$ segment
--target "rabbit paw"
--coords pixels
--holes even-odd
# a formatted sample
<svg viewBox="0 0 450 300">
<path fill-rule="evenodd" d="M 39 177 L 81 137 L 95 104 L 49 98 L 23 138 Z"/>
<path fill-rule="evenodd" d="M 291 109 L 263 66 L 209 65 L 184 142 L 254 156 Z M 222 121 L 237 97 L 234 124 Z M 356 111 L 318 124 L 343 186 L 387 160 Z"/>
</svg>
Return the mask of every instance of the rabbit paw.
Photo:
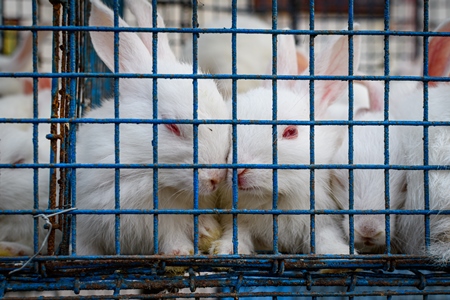
<svg viewBox="0 0 450 300">
<path fill-rule="evenodd" d="M 202 224 L 199 228 L 199 237 L 198 246 L 200 251 L 205 253 L 209 252 L 214 242 L 218 240 L 221 236 L 222 234 L 222 230 L 220 224 L 214 219 L 208 221 L 210 221 L 210 222 Z"/>
<path fill-rule="evenodd" d="M 194 253 L 193 247 L 187 246 L 182 246 L 167 252 L 165 253 L 168 255 L 174 256 L 193 255 Z M 169 276 L 177 276 L 182 275 L 186 272 L 188 268 L 183 266 L 167 266 L 165 269 L 166 274 Z"/>
<path fill-rule="evenodd" d="M 210 250 L 210 254 L 214 254 L 225 255 L 233 254 L 233 243 L 230 241 L 218 240 L 214 242 L 213 242 L 211 247 Z M 239 243 L 238 248 L 238 254 L 251 254 L 252 250 L 247 244 L 243 243 Z"/>
<path fill-rule="evenodd" d="M 170 251 L 165 254 L 169 255 L 174 256 L 193 255 L 194 254 L 194 250 L 193 247 L 187 246 L 183 246 L 185 247 L 180 247 L 176 249 Z"/>
<path fill-rule="evenodd" d="M 33 255 L 33 250 L 29 247 L 18 243 L 8 242 L 0 242 L 0 256 L 8 257 L 21 256 L 28 256 Z"/>
</svg>

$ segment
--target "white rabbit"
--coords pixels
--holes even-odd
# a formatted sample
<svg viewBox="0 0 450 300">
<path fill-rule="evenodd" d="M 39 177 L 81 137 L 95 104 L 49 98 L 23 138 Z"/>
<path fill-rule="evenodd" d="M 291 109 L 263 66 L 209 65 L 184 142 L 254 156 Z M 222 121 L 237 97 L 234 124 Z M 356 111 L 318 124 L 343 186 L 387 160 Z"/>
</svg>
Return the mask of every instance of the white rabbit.
<svg viewBox="0 0 450 300">
<path fill-rule="evenodd" d="M 385 200 L 385 182 L 384 169 L 354 169 L 353 174 L 354 210 L 382 210 L 386 209 Z M 353 164 L 384 164 L 384 126 L 353 126 Z M 381 252 L 386 245 L 386 236 L 385 215 L 379 214 L 371 214 L 367 215 L 354 215 L 354 239 L 356 249 L 360 252 Z M 349 209 L 349 171 L 345 169 L 334 169 L 331 173 L 331 192 L 341 209 Z M 390 209 L 399 209 L 404 203 L 406 195 L 406 173 L 402 170 L 389 170 Z M 389 129 L 389 164 L 398 165 L 404 163 L 404 150 L 401 142 L 402 127 L 391 125 Z M 348 164 L 348 150 L 349 142 L 348 133 L 344 133 L 344 140 L 331 161 L 335 164 Z M 384 111 L 362 110 L 356 114 L 354 120 L 373 121 L 384 121 Z M 392 238 L 395 234 L 396 215 L 392 214 L 390 218 L 390 232 Z M 348 239 L 349 237 L 349 222 L 348 215 L 344 215 L 343 225 Z M 390 121 L 396 118 L 390 114 Z"/>
<path fill-rule="evenodd" d="M 238 209 L 270 210 L 267 215 L 238 214 L 238 254 L 248 254 L 254 251 L 272 249 L 273 239 L 273 216 L 269 214 L 273 206 L 273 170 L 252 168 L 237 169 L 238 177 Z M 269 164 L 273 162 L 272 150 L 273 140 L 272 125 L 250 125 L 237 125 L 237 163 L 252 164 Z M 306 169 L 278 169 L 278 210 L 310 210 L 310 171 Z M 279 164 L 310 164 L 310 127 L 298 125 L 278 125 L 276 141 Z M 309 81 L 283 81 L 279 80 L 277 92 L 277 120 L 309 120 Z M 292 253 L 310 253 L 310 215 L 282 215 L 278 216 L 278 251 Z M 349 254 L 349 246 L 344 239 L 344 232 L 333 215 L 315 215 L 315 254 Z M 265 86 L 240 95 L 237 102 L 237 116 L 239 120 L 271 120 L 273 103 L 271 82 L 267 81 Z M 348 68 L 348 40 L 346 35 L 333 39 L 324 51 L 317 55 L 315 75 L 346 75 Z M 315 164 L 328 164 L 339 143 L 342 129 L 337 126 L 314 126 Z M 347 81 L 328 81 L 315 80 L 315 119 L 320 120 L 325 117 L 328 107 L 340 97 L 346 97 Z M 279 74 L 296 74 L 295 47 L 293 37 L 286 35 L 278 35 L 278 55 L 277 59 Z M 329 170 L 315 170 L 315 209 L 337 209 L 337 205 L 329 195 Z M 233 228 L 230 215 L 223 215 L 224 234 L 220 240 L 216 241 L 211 249 L 211 253 L 228 254 L 233 252 L 232 240 Z M 228 173 L 228 187 L 224 190 L 222 200 L 224 207 L 231 208 L 232 171 Z M 355 67 L 359 62 L 360 38 L 355 35 Z M 232 162 L 232 150 L 227 161 Z"/>
<path fill-rule="evenodd" d="M 33 169 L 11 168 L 0 169 L 0 210 L 28 210 L 33 209 L 34 198 Z M 33 163 L 33 125 L 28 123 L 8 123 L 0 125 L 0 163 L 14 164 Z M 33 254 L 33 241 L 34 223 L 32 215 L 0 215 L 0 251 L 5 255 L 28 255 Z M 13 118 L 32 118 L 33 96 L 20 94 L 6 97 L 0 100 L 0 117 Z M 48 124 L 40 124 L 38 128 L 38 159 L 40 163 L 49 163 L 50 141 L 45 138 L 50 129 Z M 39 208 L 44 209 L 48 207 L 49 169 L 39 169 L 38 186 Z M 39 117 L 50 116 L 51 95 L 50 90 L 39 92 Z M 47 232 L 42 228 L 43 222 L 39 227 L 39 244 L 41 244 Z"/>
<path fill-rule="evenodd" d="M 31 31 L 24 31 L 24 36 L 12 55 L 0 55 L 0 72 L 31 72 L 32 68 L 31 64 L 33 49 L 33 36 Z M 21 77 L 22 78 L 2 77 L 0 79 L 0 95 L 3 96 L 15 94 L 31 94 L 33 86 L 33 79 Z M 38 85 L 40 89 L 48 89 L 51 85 L 51 78 L 39 78 Z M 47 36 L 49 35 L 50 31 L 40 31 L 38 41 L 42 43 Z"/>
<path fill-rule="evenodd" d="M 260 62 L 269 62 L 272 58 L 272 35 L 268 34 L 250 34 L 238 33 L 236 39 L 236 58 L 237 74 L 245 74 L 256 75 L 271 74 L 271 68 L 267 68 L 266 64 Z M 232 34 L 221 34 L 209 33 L 207 34 L 201 34 L 198 40 L 198 65 L 204 71 L 213 74 L 232 74 Z M 259 18 L 249 15 L 237 14 L 237 29 L 272 29 L 271 24 L 266 22 Z M 250 80 L 245 79 L 237 81 L 237 93 L 243 93 L 255 88 L 261 86 L 261 80 Z M 231 15 L 228 16 L 215 19 L 205 24 L 204 28 L 231 28 Z M 231 98 L 232 92 L 232 80 L 219 79 L 218 84 L 219 90 L 225 99 Z M 193 53 L 191 36 L 187 40 L 183 52 L 183 59 L 189 62 L 193 62 Z M 300 50 L 296 51 L 298 66 L 300 73 L 307 67 L 307 56 Z"/>
<path fill-rule="evenodd" d="M 171 255 L 187 255 L 193 253 L 193 216 L 182 214 L 158 214 L 158 235 L 159 249 L 154 249 L 153 225 L 154 215 L 143 215 L 121 214 L 120 219 L 120 254 L 151 254 L 155 252 Z M 77 169 L 77 208 L 82 209 L 115 209 L 115 170 L 111 169 Z M 115 215 L 78 215 L 77 220 L 77 254 L 115 254 Z M 82 124 L 77 135 L 77 163 L 115 163 L 114 124 Z M 160 168 L 158 172 L 158 208 L 178 210 L 192 209 L 194 196 L 193 169 L 182 169 Z M 159 124 L 158 129 L 157 149 L 158 153 L 158 164 L 193 164 L 193 124 Z M 193 119 L 193 87 L 191 79 L 158 79 L 158 119 Z M 154 209 L 153 168 L 120 169 L 120 209 Z M 120 162 L 126 164 L 153 164 L 153 145 L 156 141 L 152 124 L 120 124 Z M 151 79 L 120 79 L 120 117 L 137 121 L 153 119 L 153 92 Z M 120 32 L 119 67 L 121 73 L 152 73 L 151 34 L 142 34 L 140 39 L 136 33 Z M 202 164 L 225 163 L 229 148 L 229 125 L 211 124 L 200 124 L 198 128 L 198 162 Z M 198 119 L 229 119 L 227 108 L 213 80 L 199 79 L 198 84 Z M 199 208 L 213 208 L 215 204 L 215 192 L 226 175 L 226 169 L 198 169 Z M 178 62 L 170 48 L 166 34 L 160 33 L 158 37 L 158 74 L 192 74 L 192 66 Z M 90 34 L 96 52 L 110 69 L 114 70 L 114 34 L 110 32 L 92 32 Z M 91 0 L 92 7 L 89 26 L 113 26 L 113 12 L 98 0 Z M 220 235 L 220 227 L 213 215 L 200 215 L 199 220 L 199 234 L 201 239 Z M 151 5 L 143 1 L 129 1 L 130 8 L 136 16 L 140 26 L 151 26 Z M 102 106 L 89 112 L 85 117 L 97 119 L 114 117 L 114 100 L 104 100 Z M 158 17 L 158 26 L 164 27 L 163 20 Z M 120 27 L 128 26 L 121 18 Z"/>
<path fill-rule="evenodd" d="M 450 228 L 449 215 L 439 214 L 430 216 L 430 244 L 428 249 L 425 243 L 425 217 L 421 215 L 398 215 L 399 243 L 403 246 L 402 250 L 409 254 L 427 254 L 433 257 L 438 262 L 447 263 L 450 259 L 450 242 L 449 238 Z M 448 126 L 430 126 L 428 130 L 428 165 L 449 165 L 450 149 L 450 132 Z M 449 210 L 450 204 L 448 197 L 448 184 L 450 180 L 450 173 L 446 170 L 432 170 L 428 171 L 429 210 Z M 450 87 L 448 83 L 429 82 L 428 99 L 428 121 L 450 121 L 450 107 L 448 103 L 448 96 L 450 92 Z M 430 37 L 429 50 L 429 75 L 447 77 L 450 64 L 450 37 Z M 404 207 L 405 210 L 419 210 L 428 209 L 425 205 L 425 190 L 424 171 L 418 170 L 407 170 L 407 196 Z M 422 126 L 406 126 L 403 138 L 406 151 L 407 165 L 424 165 L 424 130 Z M 401 95 L 401 100 L 397 108 L 402 120 L 423 121 L 423 85 L 417 85 L 415 90 L 405 96 Z M 450 28 L 450 23 L 448 19 L 435 30 L 441 32 L 448 32 Z M 397 97 L 396 93 L 391 97 Z"/>
</svg>

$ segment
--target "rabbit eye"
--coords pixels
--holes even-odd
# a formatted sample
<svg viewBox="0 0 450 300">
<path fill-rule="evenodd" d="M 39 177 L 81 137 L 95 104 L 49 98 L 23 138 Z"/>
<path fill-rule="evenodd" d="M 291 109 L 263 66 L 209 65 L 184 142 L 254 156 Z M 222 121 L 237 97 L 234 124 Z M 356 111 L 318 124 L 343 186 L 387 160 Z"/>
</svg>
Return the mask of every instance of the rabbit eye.
<svg viewBox="0 0 450 300">
<path fill-rule="evenodd" d="M 286 128 L 283 133 L 283 138 L 288 139 L 294 139 L 298 137 L 298 130 L 296 126 L 292 125 Z"/>
<path fill-rule="evenodd" d="M 179 128 L 176 124 L 165 124 L 166 128 L 173 133 L 178 136 L 182 135 L 181 134 L 181 132 Z"/>
<path fill-rule="evenodd" d="M 13 165 L 17 164 L 21 164 L 25 163 L 25 159 L 21 158 L 22 159 L 19 159 L 15 161 L 12 163 Z"/>
</svg>

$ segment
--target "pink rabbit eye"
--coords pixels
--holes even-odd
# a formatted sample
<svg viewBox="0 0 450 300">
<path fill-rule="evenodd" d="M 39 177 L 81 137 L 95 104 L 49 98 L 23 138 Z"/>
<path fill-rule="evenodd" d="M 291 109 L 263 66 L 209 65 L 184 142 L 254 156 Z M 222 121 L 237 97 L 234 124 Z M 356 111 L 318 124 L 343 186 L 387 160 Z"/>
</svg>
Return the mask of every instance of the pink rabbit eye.
<svg viewBox="0 0 450 300">
<path fill-rule="evenodd" d="M 298 130 L 296 126 L 292 125 L 290 125 L 284 130 L 283 134 L 283 138 L 288 139 L 294 139 L 298 137 Z"/>
<path fill-rule="evenodd" d="M 182 135 L 181 134 L 180 130 L 176 124 L 165 124 L 166 128 L 173 133 L 178 136 Z"/>
</svg>

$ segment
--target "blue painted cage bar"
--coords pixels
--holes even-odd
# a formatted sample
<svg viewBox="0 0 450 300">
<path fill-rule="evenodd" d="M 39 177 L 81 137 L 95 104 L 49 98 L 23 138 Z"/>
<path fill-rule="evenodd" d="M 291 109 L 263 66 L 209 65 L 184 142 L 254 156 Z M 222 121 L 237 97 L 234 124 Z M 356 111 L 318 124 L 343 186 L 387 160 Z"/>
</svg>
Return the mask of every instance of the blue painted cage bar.
<svg viewBox="0 0 450 300">
<path fill-rule="evenodd" d="M 0 169 L 25 168 L 34 169 L 34 208 L 20 210 L 2 209 L 0 215 L 31 215 L 59 213 L 69 208 L 76 208 L 76 171 L 81 168 L 106 168 L 115 170 L 116 190 L 115 208 L 100 213 L 115 215 L 116 241 L 116 255 L 100 256 L 77 256 L 76 251 L 76 234 L 77 214 L 99 214 L 95 211 L 76 209 L 50 218 L 53 227 L 48 246 L 49 256 L 37 255 L 18 272 L 10 273 L 23 265 L 30 257 L 0 257 L 0 299 L 6 298 L 10 292 L 41 291 L 73 291 L 71 298 L 95 299 L 202 298 L 247 298 L 251 297 L 317 299 L 349 299 L 367 297 L 375 299 L 442 299 L 450 294 L 450 276 L 447 265 L 436 265 L 425 257 L 397 254 L 391 251 L 390 231 L 386 233 L 387 248 L 385 254 L 357 255 L 314 255 L 315 233 L 315 216 L 321 214 L 349 215 L 350 239 L 349 248 L 354 249 L 354 216 L 360 214 L 381 214 L 386 216 L 386 228 L 389 228 L 391 214 L 410 214 L 423 215 L 426 228 L 426 244 L 430 243 L 430 215 L 449 214 L 450 211 L 429 210 L 428 171 L 433 170 L 450 170 L 449 166 L 428 164 L 428 148 L 424 148 L 424 164 L 417 166 L 389 165 L 389 126 L 422 126 L 426 142 L 429 126 L 449 126 L 448 122 L 428 121 L 427 109 L 428 89 L 424 84 L 424 122 L 389 121 L 389 85 L 391 81 L 430 81 L 427 71 L 428 57 L 424 55 L 424 76 L 394 76 L 390 69 L 391 37 L 423 37 L 423 52 L 427 54 L 429 37 L 445 34 L 430 31 L 428 1 L 424 1 L 422 10 L 417 13 L 423 15 L 423 31 L 391 31 L 390 8 L 394 1 L 384 1 L 383 30 L 353 30 L 357 17 L 354 12 L 358 0 L 349 0 L 346 17 L 349 30 L 316 30 L 315 2 L 310 0 L 308 12 L 309 28 L 288 30 L 279 28 L 279 21 L 284 3 L 273 1 L 268 11 L 272 21 L 272 29 L 241 29 L 237 27 L 237 11 L 251 9 L 256 4 L 249 1 L 242 9 L 235 0 L 225 5 L 212 6 L 212 11 L 231 10 L 231 28 L 200 29 L 198 25 L 203 5 L 196 1 L 189 3 L 179 1 L 184 9 L 188 10 L 191 22 L 187 27 L 156 28 L 156 18 L 152 18 L 154 28 L 96 28 L 100 31 L 114 31 L 117 42 L 121 31 L 152 32 L 154 37 L 153 51 L 157 52 L 157 34 L 161 32 L 192 34 L 193 58 L 198 57 L 198 36 L 209 33 L 232 33 L 232 74 L 198 74 L 198 62 L 194 59 L 192 74 L 157 74 L 157 56 L 153 56 L 153 74 L 120 74 L 116 49 L 115 73 L 108 72 L 95 53 L 89 40 L 89 2 L 85 0 L 51 1 L 53 8 L 53 25 L 38 25 L 38 1 L 28 1 L 33 13 L 32 25 L 0 25 L 0 30 L 33 31 L 33 70 L 29 72 L 0 72 L 0 77 L 32 77 L 34 101 L 33 118 L 10 119 L 0 116 L 0 124 L 26 123 L 33 124 L 34 163 L 12 165 L 0 162 Z M 247 79 L 272 80 L 273 106 L 277 103 L 277 80 L 306 80 L 310 82 L 310 121 L 289 121 L 278 119 L 276 109 L 272 115 L 272 119 L 258 122 L 261 126 L 271 126 L 276 140 L 277 125 L 292 124 L 309 126 L 312 146 L 316 126 L 342 125 L 348 127 L 349 151 L 347 165 L 315 165 L 315 151 L 311 151 L 309 165 L 283 165 L 278 163 L 278 151 L 274 140 L 272 164 L 262 165 L 237 164 L 237 126 L 256 122 L 237 119 L 237 81 Z M 230 120 L 199 120 L 194 103 L 192 119 L 180 120 L 157 120 L 158 101 L 154 101 L 153 120 L 120 119 L 119 88 L 122 78 L 138 77 L 153 79 L 153 92 L 157 100 L 157 82 L 159 78 L 183 78 L 192 80 L 194 99 L 198 97 L 197 82 L 205 78 L 232 79 L 232 116 Z M 194 170 L 193 186 L 198 188 L 198 168 L 230 168 L 233 176 L 233 197 L 231 209 L 198 209 L 198 190 L 194 195 L 193 209 L 177 211 L 158 209 L 158 197 L 154 196 L 154 210 L 120 209 L 120 170 L 128 168 L 154 168 L 154 195 L 158 195 L 158 169 L 170 168 Z M 231 124 L 233 137 L 233 156 L 231 164 L 209 165 L 198 164 L 198 140 L 194 139 L 194 155 L 192 165 L 159 164 L 156 155 L 152 164 L 120 164 L 120 124 L 133 123 L 153 125 L 154 142 L 152 152 L 158 154 L 158 124 L 173 123 L 194 124 L 194 137 L 200 124 Z M 194 255 L 178 257 L 163 255 L 120 255 L 120 214 L 154 214 L 154 248 L 158 249 L 158 215 L 175 214 L 194 215 Z M 231 214 L 233 218 L 233 231 L 234 253 L 237 253 L 237 218 L 239 214 L 268 214 L 273 216 L 273 253 L 259 253 L 255 255 L 241 255 L 211 256 L 200 253 L 198 246 L 198 218 L 199 214 Z M 274 193 L 272 210 L 238 210 L 237 169 L 246 167 L 273 169 L 273 190 L 278 191 L 277 170 L 290 168 L 310 170 L 310 210 L 285 211 L 278 209 L 278 196 Z M 353 184 L 353 169 L 385 169 L 386 209 L 368 212 L 354 209 L 353 188 L 349 192 L 349 210 L 315 210 L 314 187 L 315 169 L 349 169 L 350 188 Z M 360 35 L 370 37 L 377 36 L 383 39 L 384 61 L 381 74 L 367 76 L 357 75 L 351 58 L 348 68 L 350 76 L 314 76 L 315 38 L 324 35 L 349 35 L 349 58 L 353 57 L 353 36 Z M 76 161 L 76 128 L 83 123 L 115 123 L 115 164 L 81 164 Z M 271 75 L 257 75 L 239 74 L 236 65 L 237 35 L 264 33 L 272 36 L 273 57 Z M 426 196 L 424 209 L 412 211 L 390 209 L 389 174 L 390 169 L 423 170 L 425 177 Z M 315 80 L 348 80 L 349 88 L 349 103 L 348 120 L 315 121 L 313 104 Z M 310 35 L 308 48 L 311 61 L 309 68 L 310 75 L 278 76 L 276 60 L 277 49 L 276 41 L 279 34 Z M 288 214 L 305 214 L 311 216 L 311 254 L 283 254 L 278 251 L 278 216 Z M 381 121 L 353 121 L 353 80 L 379 80 L 385 83 L 384 103 L 385 119 Z M 384 165 L 353 165 L 353 126 L 384 125 L 386 140 Z M 37 29 L 53 32 L 52 72 L 44 73 L 38 71 L 38 55 Z M 37 94 L 38 90 L 38 78 L 51 78 L 53 103 L 52 118 L 38 118 Z M 100 100 L 108 96 L 113 97 L 117 107 L 113 119 L 83 119 L 83 112 L 100 104 Z M 38 163 L 38 124 L 52 123 L 48 137 L 53 143 L 49 163 Z M 50 196 L 48 209 L 38 209 L 38 173 L 44 169 L 50 169 Z M 124 1 L 111 0 L 107 3 L 114 8 L 115 25 L 124 13 Z M 160 9 L 170 12 L 170 6 L 178 1 L 153 1 L 153 15 Z M 87 290 L 110 290 L 114 294 L 81 296 L 77 293 Z M 167 267 L 188 267 L 185 275 L 169 276 Z M 39 252 L 38 226 L 43 224 L 34 221 L 34 252 Z M 137 289 L 166 292 L 128 296 L 128 291 Z M 63 240 L 59 246 L 54 243 L 56 229 L 63 231 Z M 45 299 L 64 299 L 56 294 Z M 339 271 L 335 273 L 321 273 L 326 269 Z M 432 78 L 436 81 L 448 81 L 448 78 Z M 200 288 L 217 288 L 212 291 Z"/>
</svg>

